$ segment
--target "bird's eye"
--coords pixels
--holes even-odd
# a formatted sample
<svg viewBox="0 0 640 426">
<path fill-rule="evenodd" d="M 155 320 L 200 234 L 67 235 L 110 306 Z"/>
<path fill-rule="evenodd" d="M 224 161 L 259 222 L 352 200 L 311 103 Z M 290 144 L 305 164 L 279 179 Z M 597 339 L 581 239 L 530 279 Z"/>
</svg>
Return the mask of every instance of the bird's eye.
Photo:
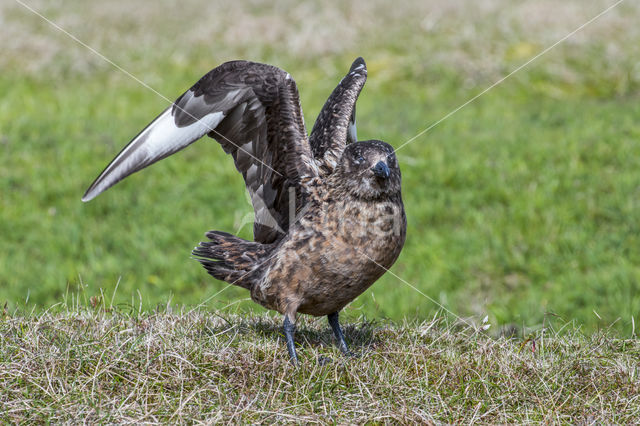
<svg viewBox="0 0 640 426">
<path fill-rule="evenodd" d="M 363 161 L 365 161 L 363 156 L 362 155 L 358 155 L 355 159 L 354 162 L 357 164 L 361 164 L 365 162 Z"/>
</svg>

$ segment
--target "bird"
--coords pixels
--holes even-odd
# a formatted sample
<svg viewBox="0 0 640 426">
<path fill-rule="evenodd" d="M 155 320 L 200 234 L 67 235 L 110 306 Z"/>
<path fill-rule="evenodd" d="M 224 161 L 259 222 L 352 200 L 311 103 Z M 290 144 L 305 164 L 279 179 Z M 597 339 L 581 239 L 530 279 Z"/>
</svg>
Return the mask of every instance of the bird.
<svg viewBox="0 0 640 426">
<path fill-rule="evenodd" d="M 89 187 L 82 198 L 84 202 L 91 200 L 127 176 L 177 152 L 206 135 L 216 140 L 227 154 L 231 155 L 237 169 L 242 175 L 254 209 L 253 242 L 222 231 L 208 231 L 207 239 L 192 250 L 192 255 L 214 278 L 249 290 L 253 301 L 284 316 L 283 330 L 290 361 L 297 366 L 298 358 L 294 342 L 297 314 L 327 317 L 339 348 L 347 356 L 351 355 L 339 322 L 339 312 L 380 278 L 395 262 L 404 246 L 407 222 L 401 194 L 401 174 L 394 148 L 381 140 L 358 141 L 356 129 L 356 102 L 367 78 L 366 62 L 360 56 L 352 64 L 348 72 L 332 92 L 321 110 L 308 137 L 296 83 L 286 71 L 268 64 L 239 60 L 223 63 L 203 76 L 126 145 Z"/>
</svg>

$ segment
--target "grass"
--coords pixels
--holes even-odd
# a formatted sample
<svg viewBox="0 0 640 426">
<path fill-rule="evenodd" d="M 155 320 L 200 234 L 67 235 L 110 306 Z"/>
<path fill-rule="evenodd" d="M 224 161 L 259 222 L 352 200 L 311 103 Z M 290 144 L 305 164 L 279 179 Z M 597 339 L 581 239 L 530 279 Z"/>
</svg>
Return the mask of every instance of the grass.
<svg viewBox="0 0 640 426">
<path fill-rule="evenodd" d="M 79 202 L 85 188 L 124 144 L 167 105 L 163 100 L 14 1 L 0 3 L 0 218 L 0 315 L 0 421 L 8 423 L 116 423 L 284 422 L 353 423 L 635 423 L 640 416 L 639 387 L 640 349 L 634 326 L 640 310 L 640 26 L 640 7 L 632 1 L 622 4 L 398 151 L 409 226 L 406 246 L 394 268 L 343 312 L 347 338 L 359 358 L 345 360 L 336 348 L 325 320 L 301 316 L 297 338 L 301 369 L 290 366 L 280 332 L 280 320 L 251 303 L 245 291 L 213 280 L 188 255 L 209 228 L 230 231 L 250 239 L 250 226 L 240 227 L 252 212 L 240 177 L 216 143 L 206 140 L 126 180 L 87 205 Z M 398 147 L 606 8 L 612 1 L 425 1 L 390 4 L 383 0 L 314 3 L 285 0 L 269 3 L 189 0 L 178 8 L 167 0 L 150 3 L 125 1 L 96 2 L 28 0 L 28 4 L 172 100 L 209 69 L 227 60 L 241 58 L 275 64 L 289 71 L 299 84 L 308 130 L 325 99 L 357 55 L 366 58 L 370 77 L 358 104 L 358 136 L 383 139 Z"/>
<path fill-rule="evenodd" d="M 640 310 L 640 26 L 640 7 L 632 1 L 623 3 L 399 151 L 409 226 L 407 244 L 394 269 L 343 311 L 347 339 L 360 358 L 346 360 L 336 348 L 325 320 L 301 316 L 297 338 L 301 369 L 290 366 L 280 332 L 280 320 L 250 302 L 245 291 L 211 279 L 188 255 L 207 229 L 220 229 L 251 238 L 250 226 L 240 227 L 252 213 L 241 179 L 216 143 L 206 140 L 122 182 L 89 204 L 79 202 L 85 188 L 124 144 L 167 105 L 165 101 L 15 2 L 0 2 L 0 18 L 0 232 L 0 422 L 13 423 L 115 423 L 285 422 L 352 423 L 635 423 L 640 416 L 639 389 L 640 348 L 634 327 Z M 166 0 L 150 3 L 125 1 L 96 2 L 24 0 L 29 5 L 172 100 L 209 69 L 227 60 L 241 58 L 275 64 L 289 71 L 299 84 L 308 130 L 325 99 L 357 55 L 366 58 L 370 77 L 358 104 L 358 136 L 385 140 L 398 147 L 611 5 L 613 1 L 425 1 L 390 4 L 385 0 L 241 2 L 190 0 L 178 7 Z"/>
<path fill-rule="evenodd" d="M 279 319 L 266 314 L 246 316 L 167 308 L 141 313 L 139 305 L 113 308 L 97 297 L 88 306 L 69 304 L 32 316 L 5 311 L 0 322 L 0 421 L 10 423 L 74 423 L 80 418 L 89 423 L 210 423 L 214 422 L 413 423 L 538 423 L 631 424 L 640 417 L 639 340 L 614 338 L 609 329 L 587 335 L 572 325 L 554 321 L 547 322 L 545 329 L 527 336 L 491 338 L 478 327 L 437 317 L 430 320 L 391 322 L 351 318 L 346 321 L 346 337 L 359 358 L 345 359 L 334 344 L 326 321 L 303 319 L 297 338 L 302 365 L 297 369 L 288 362 Z"/>
<path fill-rule="evenodd" d="M 352 317 L 429 319 L 443 306 L 463 318 L 489 317 L 495 329 L 539 330 L 549 313 L 576 323 L 585 333 L 607 328 L 629 337 L 640 308 L 639 225 L 640 139 L 639 7 L 627 1 L 399 151 L 409 226 L 406 247 L 392 271 L 438 303 L 423 297 L 389 273 L 347 308 Z M 70 290 L 93 296 L 116 293 L 116 304 L 142 299 L 145 312 L 168 302 L 226 312 L 263 312 L 248 300 L 245 291 L 214 281 L 189 257 L 189 251 L 209 228 L 230 231 L 250 239 L 250 227 L 238 228 L 252 211 L 233 165 L 216 144 L 206 140 L 130 178 L 87 205 L 79 201 L 89 183 L 128 140 L 165 107 L 166 102 L 14 2 L 0 5 L 3 20 L 0 92 L 0 299 L 14 309 L 42 311 L 63 299 Z M 256 1 L 246 5 L 195 1 L 178 10 L 167 3 L 151 8 L 136 2 L 33 2 L 29 4 L 173 100 L 211 67 L 229 59 L 244 58 L 276 64 L 288 70 L 299 84 L 308 129 L 327 96 L 357 54 L 368 60 L 369 80 L 358 104 L 359 137 L 384 139 L 397 147 L 607 7 L 607 1 L 529 2 L 414 2 L 390 8 L 384 1 L 341 3 L 328 7 L 285 0 L 272 9 Z"/>
</svg>

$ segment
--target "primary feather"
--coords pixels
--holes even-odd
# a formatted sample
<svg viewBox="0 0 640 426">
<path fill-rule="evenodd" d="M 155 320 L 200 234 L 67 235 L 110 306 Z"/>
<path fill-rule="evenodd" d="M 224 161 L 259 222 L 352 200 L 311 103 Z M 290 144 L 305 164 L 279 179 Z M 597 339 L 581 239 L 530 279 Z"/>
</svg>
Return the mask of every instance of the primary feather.
<svg viewBox="0 0 640 426">
<path fill-rule="evenodd" d="M 184 148 L 207 134 L 218 141 L 226 152 L 232 155 L 236 167 L 242 174 L 255 211 L 254 240 L 266 244 L 275 241 L 287 232 L 291 216 L 303 208 L 308 190 L 306 184 L 311 178 L 328 175 L 333 169 L 346 144 L 355 141 L 355 103 L 366 79 L 366 67 L 363 58 L 358 58 L 324 105 L 308 139 L 296 84 L 289 74 L 275 66 L 245 61 L 232 61 L 221 65 L 205 75 L 141 132 L 117 155 L 86 191 L 82 201 L 91 200 L 124 178 Z M 295 194 L 295 212 L 290 212 L 290 194 Z"/>
<path fill-rule="evenodd" d="M 322 109 L 313 127 L 310 137 L 310 144 L 321 175 L 326 176 L 332 173 L 345 148 L 346 144 L 357 142 L 356 125 L 356 101 L 367 79 L 367 70 L 363 58 L 357 58 L 351 66 L 349 71 L 330 95 Z"/>
</svg>

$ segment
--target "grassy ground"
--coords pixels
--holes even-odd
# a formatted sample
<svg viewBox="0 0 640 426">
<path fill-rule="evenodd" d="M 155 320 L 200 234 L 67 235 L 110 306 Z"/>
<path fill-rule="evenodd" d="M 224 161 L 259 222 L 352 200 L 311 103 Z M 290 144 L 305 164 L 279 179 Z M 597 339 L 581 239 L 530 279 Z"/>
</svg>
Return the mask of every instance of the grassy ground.
<svg viewBox="0 0 640 426">
<path fill-rule="evenodd" d="M 462 324 L 448 324 L 441 319 L 418 322 L 347 321 L 346 336 L 359 358 L 345 359 L 333 343 L 327 323 L 321 320 L 304 320 L 297 336 L 301 365 L 298 369 L 289 364 L 279 322 L 267 315 L 253 316 L 218 315 L 194 311 L 138 313 L 136 308 L 126 312 L 94 299 L 95 308 L 74 308 L 30 316 L 15 316 L 5 312 L 0 322 L 0 422 L 60 423 L 65 422 L 112 423 L 310 422 L 346 424 L 372 422 L 427 423 L 529 423 L 634 424 L 640 416 L 640 346 L 637 339 L 616 339 L 607 331 L 586 335 L 567 324 L 560 338 L 553 326 L 524 338 L 490 338 L 477 328 Z"/>
<path fill-rule="evenodd" d="M 407 244 L 393 272 L 457 315 L 478 320 L 488 314 L 494 330 L 505 328 L 540 328 L 550 312 L 588 332 L 611 326 L 624 337 L 632 336 L 632 319 L 640 309 L 640 143 L 640 51 L 639 6 L 627 1 L 561 45 L 399 151 L 409 226 Z M 233 165 L 214 142 L 205 141 L 128 179 L 86 206 L 79 201 L 87 186 L 124 144 L 166 106 L 165 101 L 14 2 L 0 3 L 1 35 L 0 84 L 0 299 L 14 308 L 41 310 L 63 299 L 70 290 L 90 296 L 115 293 L 116 304 L 142 300 L 145 311 L 166 302 L 204 306 L 221 311 L 255 309 L 242 290 L 213 281 L 188 255 L 207 229 L 219 229 L 250 237 L 250 227 L 238 228 L 251 209 Z M 355 56 L 362 55 L 368 61 L 369 79 L 358 105 L 359 137 L 384 139 L 397 147 L 607 7 L 611 2 L 428 1 L 389 6 L 385 1 L 321 4 L 281 1 L 274 7 L 261 2 L 235 3 L 193 0 L 178 9 L 170 2 L 154 2 L 153 8 L 139 2 L 26 2 L 172 100 L 213 66 L 230 59 L 243 58 L 276 64 L 288 70 L 298 82 L 309 129 L 320 107 Z M 389 273 L 348 308 L 350 316 L 428 319 L 440 308 Z"/>
</svg>

